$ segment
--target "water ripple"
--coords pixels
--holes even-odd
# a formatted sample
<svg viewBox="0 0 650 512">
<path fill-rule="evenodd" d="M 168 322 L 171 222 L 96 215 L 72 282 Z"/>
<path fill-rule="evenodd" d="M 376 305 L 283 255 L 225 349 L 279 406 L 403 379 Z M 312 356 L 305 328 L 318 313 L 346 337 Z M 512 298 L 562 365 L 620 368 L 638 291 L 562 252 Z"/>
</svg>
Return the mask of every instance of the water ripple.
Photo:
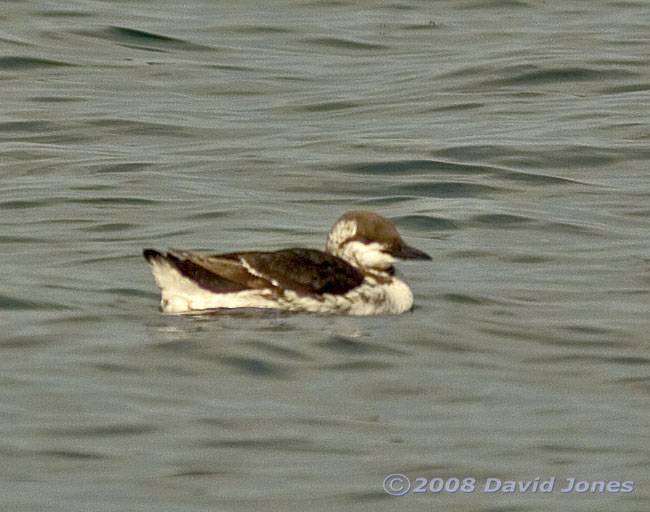
<svg viewBox="0 0 650 512">
<path fill-rule="evenodd" d="M 0 295 L 0 310 L 12 310 L 16 311 L 29 310 L 64 310 L 68 308 L 59 304 L 42 301 L 35 302 L 37 301 L 26 300 L 6 295 Z"/>
<path fill-rule="evenodd" d="M 36 452 L 39 456 L 40 455 L 51 457 L 66 459 L 103 459 L 107 456 L 99 453 L 81 451 L 75 450 L 68 450 L 62 449 L 60 450 L 43 450 Z"/>
<path fill-rule="evenodd" d="M 82 437 L 127 436 L 149 434 L 157 430 L 154 426 L 142 424 L 107 424 L 105 425 L 96 425 L 79 427 L 63 428 L 54 428 L 48 429 L 48 434 L 56 436 L 77 438 Z"/>
<path fill-rule="evenodd" d="M 485 225 L 500 228 L 510 228 L 521 227 L 533 221 L 533 219 L 517 215 L 507 214 L 481 214 L 470 217 L 471 221 L 479 225 Z"/>
<path fill-rule="evenodd" d="M 40 58 L 17 56 L 4 56 L 0 58 L 0 70 L 26 70 L 42 68 L 63 67 L 71 67 L 75 65 L 68 62 Z"/>
<path fill-rule="evenodd" d="M 131 48 L 153 51 L 188 50 L 214 50 L 213 48 L 193 43 L 180 39 L 160 34 L 119 26 L 109 26 L 91 31 L 79 31 L 78 34 L 109 40 Z"/>
<path fill-rule="evenodd" d="M 395 187 L 399 192 L 419 196 L 441 198 L 472 197 L 476 198 L 489 196 L 494 193 L 499 192 L 504 192 L 507 190 L 501 187 L 454 181 L 447 181 L 443 182 L 427 182 L 406 184 Z"/>
<path fill-rule="evenodd" d="M 223 363 L 229 366 L 242 370 L 246 373 L 258 377 L 275 378 L 285 380 L 289 378 L 289 373 L 287 368 L 281 365 L 257 358 L 247 357 L 237 357 L 233 356 L 220 358 Z"/>
<path fill-rule="evenodd" d="M 347 39 L 331 37 L 321 37 L 319 38 L 307 38 L 302 41 L 321 47 L 325 47 L 340 50 L 365 51 L 387 50 L 390 47 L 380 44 L 372 43 Z"/>
<path fill-rule="evenodd" d="M 403 161 L 384 161 L 352 164 L 344 166 L 340 170 L 357 174 L 364 174 L 386 176 L 394 176 L 419 174 L 466 175 L 486 175 L 516 182 L 524 182 L 536 185 L 546 185 L 560 183 L 576 183 L 573 179 L 528 172 L 489 165 L 438 160 L 405 160 Z M 471 148 L 463 147 L 446 149 L 443 153 L 455 156 L 461 156 L 471 152 Z"/>
<path fill-rule="evenodd" d="M 340 353 L 355 354 L 379 354 L 383 353 L 394 354 L 402 354 L 403 352 L 396 349 L 378 345 L 377 344 L 365 342 L 347 337 L 335 335 L 330 337 L 329 339 L 318 344 L 318 346 Z"/>
<path fill-rule="evenodd" d="M 488 81 L 484 82 L 484 85 L 496 86 L 511 85 L 530 85 L 544 83 L 586 81 L 601 81 L 606 79 L 619 78 L 623 75 L 634 76 L 634 73 L 623 73 L 619 70 L 607 70 L 583 68 L 569 68 L 543 69 L 537 69 L 523 72 L 511 77 Z"/>
<path fill-rule="evenodd" d="M 401 226 L 404 226 L 417 231 L 428 231 L 451 230 L 459 229 L 458 224 L 448 218 L 425 215 L 407 215 L 397 217 L 393 220 Z"/>
</svg>

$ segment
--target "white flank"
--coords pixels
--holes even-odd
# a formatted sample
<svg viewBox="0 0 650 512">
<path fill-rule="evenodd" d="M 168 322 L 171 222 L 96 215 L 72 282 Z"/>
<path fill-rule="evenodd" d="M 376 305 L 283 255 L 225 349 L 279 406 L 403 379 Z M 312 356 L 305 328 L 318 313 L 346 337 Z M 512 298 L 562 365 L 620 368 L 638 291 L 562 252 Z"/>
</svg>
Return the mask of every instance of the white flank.
<svg viewBox="0 0 650 512">
<path fill-rule="evenodd" d="M 156 281 L 162 292 L 161 299 L 161 309 L 167 313 L 185 313 L 218 308 L 271 307 L 270 302 L 263 292 L 259 290 L 249 290 L 232 293 L 215 293 L 199 286 L 196 282 L 181 275 L 176 269 L 165 260 L 157 259 L 152 261 L 153 271 Z"/>
<path fill-rule="evenodd" d="M 290 290 L 284 290 L 279 298 L 267 289 L 222 293 L 216 293 L 203 288 L 190 279 L 183 276 L 165 260 L 157 259 L 152 261 L 153 272 L 158 286 L 162 289 L 161 308 L 165 313 L 200 313 L 209 310 L 224 308 L 268 308 L 293 311 L 345 313 L 351 315 L 398 314 L 409 310 L 414 302 L 410 288 L 401 280 L 394 277 L 387 284 L 379 284 L 371 277 L 367 277 L 362 284 L 343 295 L 323 294 L 319 297 L 300 295 Z"/>
</svg>

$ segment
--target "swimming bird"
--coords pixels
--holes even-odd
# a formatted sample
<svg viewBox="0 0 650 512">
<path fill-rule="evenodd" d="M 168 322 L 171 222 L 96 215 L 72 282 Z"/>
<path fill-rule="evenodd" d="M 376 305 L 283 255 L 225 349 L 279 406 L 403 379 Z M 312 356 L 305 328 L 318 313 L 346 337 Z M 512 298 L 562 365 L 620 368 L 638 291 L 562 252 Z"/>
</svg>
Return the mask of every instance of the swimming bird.
<svg viewBox="0 0 650 512">
<path fill-rule="evenodd" d="M 432 259 L 424 252 L 409 246 L 403 241 L 393 223 L 377 213 L 366 211 L 350 211 L 340 217 L 329 232 L 325 252 L 316 249 L 294 248 L 272 251 L 254 251 L 220 254 L 205 256 L 187 250 L 169 249 L 165 254 L 153 249 L 143 249 L 143 255 L 151 265 L 157 283 L 162 291 L 161 308 L 165 313 L 199 313 L 222 308 L 269 308 L 288 311 L 338 313 L 352 315 L 397 314 L 411 310 L 413 303 L 413 295 L 408 285 L 395 274 L 394 264 L 397 259 Z"/>
</svg>

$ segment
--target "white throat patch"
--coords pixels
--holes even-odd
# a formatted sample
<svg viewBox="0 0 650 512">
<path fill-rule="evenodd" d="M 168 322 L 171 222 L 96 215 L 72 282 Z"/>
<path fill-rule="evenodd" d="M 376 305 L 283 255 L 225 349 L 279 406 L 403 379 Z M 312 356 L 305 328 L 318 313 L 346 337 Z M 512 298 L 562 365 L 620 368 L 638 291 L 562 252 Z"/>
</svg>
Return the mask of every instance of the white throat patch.
<svg viewBox="0 0 650 512">
<path fill-rule="evenodd" d="M 368 243 L 368 244 L 358 241 L 349 241 L 343 245 L 340 250 L 338 256 L 359 268 L 386 270 L 396 261 L 391 255 L 384 252 L 383 245 L 377 242 Z"/>
</svg>

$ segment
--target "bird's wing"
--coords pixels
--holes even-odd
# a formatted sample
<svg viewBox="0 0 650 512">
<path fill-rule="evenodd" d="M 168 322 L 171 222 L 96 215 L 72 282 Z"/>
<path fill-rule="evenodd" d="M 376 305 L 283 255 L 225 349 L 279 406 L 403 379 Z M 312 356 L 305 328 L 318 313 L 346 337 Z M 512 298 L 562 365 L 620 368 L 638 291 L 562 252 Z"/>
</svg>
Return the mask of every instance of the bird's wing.
<svg viewBox="0 0 650 512">
<path fill-rule="evenodd" d="M 224 293 L 255 289 L 288 289 L 302 295 L 343 294 L 360 285 L 364 279 L 364 274 L 359 270 L 338 257 L 317 250 L 296 248 L 270 252 L 243 252 L 205 256 L 187 250 L 171 249 L 165 254 L 148 248 L 144 252 L 145 258 L 150 261 L 161 258 L 168 262 L 182 274 L 204 288 L 217 293 Z"/>
<path fill-rule="evenodd" d="M 222 255 L 221 257 L 237 259 L 244 265 L 249 272 L 262 279 L 269 281 L 275 286 L 285 289 L 289 289 L 301 294 L 343 294 L 360 285 L 364 279 L 364 274 L 359 270 L 340 258 L 318 250 L 294 248 L 270 252 L 253 252 L 237 253 L 230 255 Z"/>
<path fill-rule="evenodd" d="M 218 293 L 224 293 L 255 289 L 274 288 L 270 282 L 249 272 L 246 268 L 238 259 L 224 258 L 217 256 L 205 256 L 186 250 L 170 249 L 165 257 L 182 275 L 194 281 L 202 287 Z"/>
</svg>

